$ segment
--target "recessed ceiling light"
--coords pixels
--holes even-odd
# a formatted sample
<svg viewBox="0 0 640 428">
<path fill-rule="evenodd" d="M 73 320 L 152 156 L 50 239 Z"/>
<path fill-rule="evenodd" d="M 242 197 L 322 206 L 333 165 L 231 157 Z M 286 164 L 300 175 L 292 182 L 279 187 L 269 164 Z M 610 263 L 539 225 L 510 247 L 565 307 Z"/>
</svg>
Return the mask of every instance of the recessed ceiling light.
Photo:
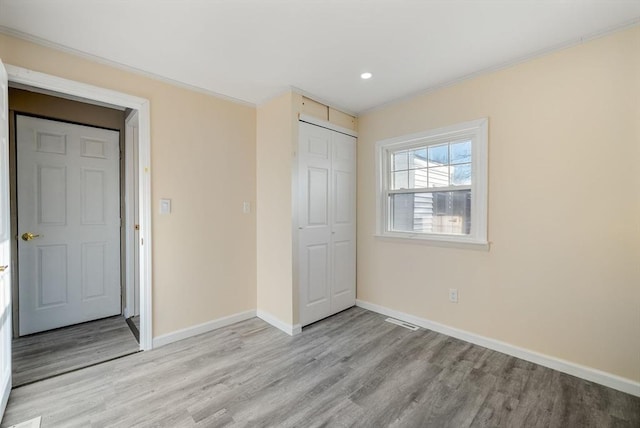
<svg viewBox="0 0 640 428">
<path fill-rule="evenodd" d="M 368 72 L 363 72 L 365 73 L 362 73 L 360 77 L 365 80 L 370 79 L 372 77 L 372 73 Z"/>
</svg>

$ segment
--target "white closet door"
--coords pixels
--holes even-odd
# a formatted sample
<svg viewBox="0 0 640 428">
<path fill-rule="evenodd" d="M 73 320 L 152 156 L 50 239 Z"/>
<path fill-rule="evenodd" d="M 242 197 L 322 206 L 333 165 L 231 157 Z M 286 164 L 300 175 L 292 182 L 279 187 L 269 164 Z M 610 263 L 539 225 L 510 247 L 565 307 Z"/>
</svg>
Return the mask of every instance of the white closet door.
<svg viewBox="0 0 640 428">
<path fill-rule="evenodd" d="M 298 264 L 300 295 L 300 321 L 303 326 L 355 305 L 355 138 L 308 123 L 300 123 L 300 134 L 298 156 L 298 183 L 299 187 L 298 208 Z"/>
<path fill-rule="evenodd" d="M 356 197 L 355 193 L 356 185 L 356 175 L 355 171 L 356 159 L 356 138 L 332 131 L 332 190 L 331 194 L 332 226 L 331 246 L 332 264 L 331 303 L 331 313 L 336 313 L 355 305 L 356 263 Z"/>
<path fill-rule="evenodd" d="M 298 224 L 299 228 L 298 242 L 299 246 L 298 261 L 301 305 L 300 310 L 300 321 L 303 326 L 328 316 L 331 310 L 330 287 L 331 261 L 330 250 L 331 232 L 330 213 L 331 149 L 331 132 L 326 129 L 304 123 L 300 123 L 299 160 L 299 187 L 300 191 Z"/>
</svg>

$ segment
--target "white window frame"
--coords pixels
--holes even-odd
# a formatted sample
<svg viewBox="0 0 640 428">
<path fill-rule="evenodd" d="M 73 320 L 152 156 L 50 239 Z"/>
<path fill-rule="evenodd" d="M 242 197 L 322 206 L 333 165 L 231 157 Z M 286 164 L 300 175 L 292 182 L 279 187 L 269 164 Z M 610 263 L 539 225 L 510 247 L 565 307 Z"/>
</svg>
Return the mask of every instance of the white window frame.
<svg viewBox="0 0 640 428">
<path fill-rule="evenodd" d="M 429 244 L 479 249 L 488 249 L 489 245 L 487 236 L 488 176 L 488 118 L 480 119 L 422 132 L 383 140 L 376 143 L 376 176 L 377 187 L 376 196 L 377 208 L 376 221 L 377 227 L 376 236 L 382 238 L 405 240 Z M 391 152 L 444 143 L 465 138 L 472 139 L 472 156 L 471 167 L 472 171 L 471 198 L 471 229 L 469 235 L 457 235 L 449 234 L 394 231 L 390 230 L 389 205 L 390 186 L 389 179 Z M 435 191 L 452 190 L 452 188 L 427 188 L 428 192 Z"/>
</svg>

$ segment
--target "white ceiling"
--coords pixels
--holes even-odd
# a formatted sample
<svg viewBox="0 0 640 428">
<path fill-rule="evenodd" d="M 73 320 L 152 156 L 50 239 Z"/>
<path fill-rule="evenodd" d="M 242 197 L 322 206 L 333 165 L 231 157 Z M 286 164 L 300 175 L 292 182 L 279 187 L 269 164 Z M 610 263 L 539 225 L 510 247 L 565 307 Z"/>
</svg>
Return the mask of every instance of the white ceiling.
<svg viewBox="0 0 640 428">
<path fill-rule="evenodd" d="M 330 104 L 355 113 L 489 69 L 497 67 L 549 50 L 577 42 L 581 39 L 640 21 L 640 0 L 370 0 L 4 0 L 0 0 L 0 25 L 7 31 L 41 39 L 192 86 L 257 105 L 290 87 L 295 87 Z M 375 77 L 367 81 L 360 80 L 362 71 L 371 71 Z"/>
</svg>

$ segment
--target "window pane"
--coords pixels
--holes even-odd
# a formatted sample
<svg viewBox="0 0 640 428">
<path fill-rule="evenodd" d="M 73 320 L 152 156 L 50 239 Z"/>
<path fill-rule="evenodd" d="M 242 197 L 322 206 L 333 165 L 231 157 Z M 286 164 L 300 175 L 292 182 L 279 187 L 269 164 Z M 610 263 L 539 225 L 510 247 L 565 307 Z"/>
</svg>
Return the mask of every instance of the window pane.
<svg viewBox="0 0 640 428">
<path fill-rule="evenodd" d="M 428 169 L 428 187 L 444 187 L 449 186 L 449 167 L 445 166 L 443 167 L 436 167 Z"/>
<path fill-rule="evenodd" d="M 392 158 L 392 171 L 404 170 L 408 169 L 408 151 L 402 151 L 393 153 Z"/>
<path fill-rule="evenodd" d="M 414 231 L 414 194 L 396 194 L 390 196 L 391 222 L 391 230 L 398 231 Z"/>
<path fill-rule="evenodd" d="M 471 162 L 472 154 L 472 150 L 471 141 L 464 141 L 462 142 L 452 143 L 450 146 L 451 159 L 450 163 L 452 164 L 467 163 Z"/>
<path fill-rule="evenodd" d="M 450 167 L 451 185 L 472 185 L 471 174 L 471 164 L 461 164 L 459 165 L 453 165 Z"/>
<path fill-rule="evenodd" d="M 409 170 L 394 172 L 392 174 L 391 190 L 423 188 L 427 187 L 427 169 L 417 169 L 415 170 Z"/>
<path fill-rule="evenodd" d="M 427 148 L 421 148 L 412 150 L 409 154 L 409 168 L 425 168 L 427 165 Z"/>
<path fill-rule="evenodd" d="M 428 146 L 428 158 L 429 166 L 435 166 L 446 165 L 449 163 L 448 158 L 448 144 L 443 144 L 439 145 Z"/>
<path fill-rule="evenodd" d="M 392 231 L 462 235 L 470 235 L 471 221 L 471 190 L 466 190 L 448 192 L 430 192 L 410 194 L 396 194 L 390 196 L 390 208 L 391 222 L 390 226 Z"/>
<path fill-rule="evenodd" d="M 409 170 L 409 188 L 426 188 L 428 184 L 427 179 L 427 169 L 416 169 L 414 170 Z"/>
<path fill-rule="evenodd" d="M 404 171 L 396 172 L 392 173 L 392 179 L 391 188 L 395 190 L 400 189 L 407 189 L 408 187 L 408 171 Z"/>
</svg>

